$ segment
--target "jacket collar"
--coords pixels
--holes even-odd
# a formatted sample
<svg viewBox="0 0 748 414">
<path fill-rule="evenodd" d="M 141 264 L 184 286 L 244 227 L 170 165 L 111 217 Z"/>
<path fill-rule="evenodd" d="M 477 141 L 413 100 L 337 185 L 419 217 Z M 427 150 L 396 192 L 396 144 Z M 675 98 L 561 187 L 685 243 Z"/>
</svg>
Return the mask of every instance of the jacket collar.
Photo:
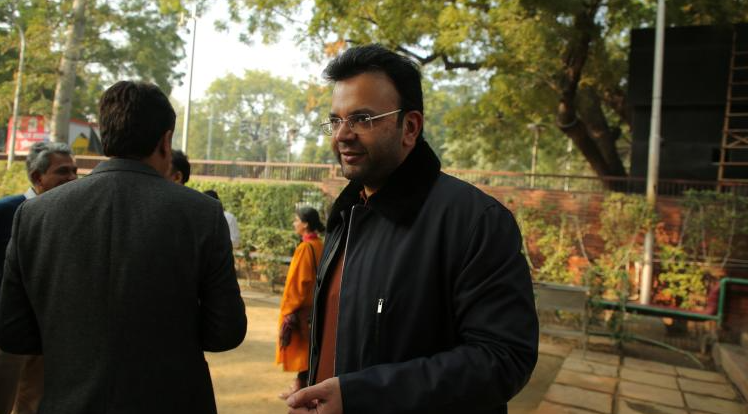
<svg viewBox="0 0 748 414">
<path fill-rule="evenodd" d="M 95 167 L 91 173 L 93 174 L 116 171 L 130 171 L 161 177 L 163 176 L 150 166 L 140 161 L 132 159 L 114 157 L 102 162 Z"/>
<path fill-rule="evenodd" d="M 418 213 L 441 169 L 441 163 L 429 145 L 424 141 L 419 141 L 406 159 L 393 173 L 382 188 L 368 199 L 367 206 L 377 211 L 389 220 L 398 223 L 406 223 L 412 220 Z M 328 229 L 332 229 L 342 221 L 341 212 L 346 211 L 361 200 L 360 193 L 363 189 L 363 185 L 352 180 L 341 193 L 333 205 L 328 221 Z"/>
</svg>

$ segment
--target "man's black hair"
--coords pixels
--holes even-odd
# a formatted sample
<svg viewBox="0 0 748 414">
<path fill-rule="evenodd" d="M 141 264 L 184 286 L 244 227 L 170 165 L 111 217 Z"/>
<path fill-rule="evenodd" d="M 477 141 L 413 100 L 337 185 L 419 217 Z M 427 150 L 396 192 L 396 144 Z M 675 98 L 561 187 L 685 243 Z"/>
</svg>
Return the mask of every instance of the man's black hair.
<svg viewBox="0 0 748 414">
<path fill-rule="evenodd" d="M 417 63 L 406 57 L 391 51 L 378 43 L 350 48 L 331 61 L 324 70 L 323 75 L 326 80 L 335 82 L 351 78 L 363 73 L 376 72 L 384 73 L 393 83 L 399 95 L 400 100 L 399 105 L 402 112 L 397 115 L 399 125 L 407 112 L 415 110 L 424 113 L 420 70 Z M 422 129 L 417 140 L 423 140 L 423 131 Z"/>
<path fill-rule="evenodd" d="M 165 94 L 155 85 L 143 82 L 119 81 L 105 91 L 99 102 L 99 119 L 102 143 L 104 154 L 108 156 L 142 159 L 152 154 L 159 141 L 166 131 L 174 131 L 176 116 L 173 108 Z"/>
<path fill-rule="evenodd" d="M 188 182 L 190 177 L 191 167 L 187 156 L 180 150 L 172 150 L 172 171 L 180 171 L 182 174 L 182 178 L 181 183 L 184 184 Z"/>
<path fill-rule="evenodd" d="M 219 201 L 220 201 L 220 199 L 216 191 L 211 189 L 203 191 L 204 194 L 209 196 Z"/>
</svg>

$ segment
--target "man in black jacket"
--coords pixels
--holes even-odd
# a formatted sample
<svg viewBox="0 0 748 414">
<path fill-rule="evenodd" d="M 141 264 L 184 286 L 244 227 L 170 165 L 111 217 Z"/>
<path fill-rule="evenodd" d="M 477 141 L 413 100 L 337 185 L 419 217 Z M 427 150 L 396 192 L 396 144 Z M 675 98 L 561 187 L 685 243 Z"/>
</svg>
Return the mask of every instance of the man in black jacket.
<svg viewBox="0 0 748 414">
<path fill-rule="evenodd" d="M 512 214 L 494 199 L 469 184 L 440 172 L 440 162 L 423 138 L 423 103 L 419 69 L 413 62 L 376 44 L 350 49 L 329 63 L 324 74 L 334 85 L 330 117 L 322 130 L 332 136 L 332 148 L 350 182 L 333 205 L 315 294 L 311 336 L 309 387 L 297 390 L 286 398 L 291 413 L 315 412 L 319 414 L 460 413 L 465 414 L 506 413 L 506 403 L 527 383 L 537 359 L 538 325 L 527 263 L 521 252 L 521 236 Z"/>
</svg>

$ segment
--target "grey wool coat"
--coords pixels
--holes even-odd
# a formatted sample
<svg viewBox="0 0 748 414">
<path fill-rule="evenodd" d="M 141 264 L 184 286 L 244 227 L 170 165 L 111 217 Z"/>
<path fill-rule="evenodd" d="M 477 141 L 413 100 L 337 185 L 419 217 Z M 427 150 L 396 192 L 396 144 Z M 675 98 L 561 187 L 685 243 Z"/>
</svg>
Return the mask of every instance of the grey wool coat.
<svg viewBox="0 0 748 414">
<path fill-rule="evenodd" d="M 215 401 L 204 351 L 220 352 L 237 347 L 246 334 L 246 316 L 234 270 L 228 229 L 220 204 L 212 198 L 164 179 L 154 169 L 139 161 L 115 158 L 101 164 L 88 176 L 56 188 L 22 204 L 16 213 L 0 293 L 0 349 L 10 353 L 45 355 L 44 394 L 38 413 L 70 414 L 159 413 L 216 413 Z"/>
</svg>

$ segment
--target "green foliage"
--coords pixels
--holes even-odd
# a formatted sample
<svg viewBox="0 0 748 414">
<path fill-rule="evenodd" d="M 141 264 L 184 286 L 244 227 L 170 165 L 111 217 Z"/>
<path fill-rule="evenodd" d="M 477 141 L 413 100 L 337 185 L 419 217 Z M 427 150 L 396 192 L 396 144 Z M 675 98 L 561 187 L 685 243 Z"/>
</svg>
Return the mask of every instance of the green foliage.
<svg viewBox="0 0 748 414">
<path fill-rule="evenodd" d="M 210 159 L 231 160 L 285 162 L 289 160 L 288 143 L 300 140 L 307 143 L 301 162 L 331 161 L 331 157 L 325 158 L 319 148 L 329 151 L 327 144 L 317 145 L 322 135 L 319 125 L 323 116 L 329 112 L 329 87 L 309 82 L 297 83 L 289 79 L 277 77 L 266 71 L 247 70 L 242 77 L 230 74 L 213 82 L 208 89 L 207 97 L 193 106 L 190 123 L 189 156 L 194 159 L 205 159 L 208 155 L 208 136 L 210 127 L 211 143 Z M 179 110 L 174 137 L 181 137 L 183 111 Z M 290 161 L 296 161 L 295 157 L 290 157 Z"/>
<path fill-rule="evenodd" d="M 2 197 L 24 193 L 29 188 L 30 184 L 27 176 L 24 162 L 14 162 L 12 165 L 10 170 L 7 169 L 7 161 L 0 164 L 0 197 Z"/>
<path fill-rule="evenodd" d="M 695 191 L 691 190 L 686 192 L 682 205 L 684 209 L 680 243 L 688 255 L 693 259 L 699 260 L 707 266 L 724 266 L 735 253 L 745 251 L 745 237 L 748 233 L 748 197 L 740 196 L 730 193 L 721 193 L 713 191 Z"/>
<path fill-rule="evenodd" d="M 300 240 L 293 230 L 292 224 L 296 209 L 301 205 L 311 205 L 318 209 L 324 221 L 327 204 L 326 199 L 319 189 L 312 185 L 193 181 L 187 185 L 201 192 L 212 188 L 218 193 L 225 210 L 235 214 L 240 227 L 241 247 L 247 258 L 250 252 L 259 253 L 255 261 L 269 281 L 275 281 L 284 276 L 284 267 L 277 258 L 291 256 Z"/>
<path fill-rule="evenodd" d="M 248 33 L 258 32 L 270 41 L 293 20 L 305 22 L 299 37 L 310 43 L 313 57 L 321 60 L 337 53 L 348 44 L 381 43 L 416 59 L 425 65 L 428 81 L 448 87 L 458 85 L 448 96 L 456 105 L 450 106 L 443 117 L 431 118 L 432 105 L 426 88 L 426 123 L 444 119 L 445 140 L 429 131 L 429 136 L 437 138 L 437 148 L 445 147 L 444 164 L 454 167 L 527 171 L 533 137 L 526 126 L 529 122 L 547 125 L 540 144 L 540 172 L 557 172 L 565 163 L 565 136 L 556 123 L 556 115 L 566 87 L 565 76 L 573 63 L 580 60 L 584 65 L 574 90 L 578 90 L 575 115 L 598 132 L 589 140 L 604 143 L 618 163 L 625 164 L 630 138 L 630 117 L 627 98 L 629 36 L 633 28 L 653 27 L 656 14 L 656 1 L 612 0 L 607 1 L 559 0 L 458 1 L 419 0 L 305 1 L 229 0 L 233 19 L 245 23 Z M 676 26 L 702 24 L 727 24 L 744 21 L 748 15 L 748 2 L 744 0 L 673 0 L 668 2 L 668 24 Z M 589 172 L 580 151 L 575 150 L 570 157 L 570 173 Z M 585 24 L 578 24 L 588 15 L 593 17 Z M 577 46 L 587 36 L 585 47 Z"/>
<path fill-rule="evenodd" d="M 243 183 L 233 182 L 189 181 L 188 185 L 199 191 L 211 189 L 217 192 L 225 209 L 235 215 L 240 226 L 241 236 L 241 246 L 245 250 L 280 256 L 290 256 L 298 243 L 298 238 L 293 231 L 292 223 L 297 205 L 304 204 L 320 205 L 320 201 L 324 198 L 319 190 L 312 185 L 290 184 Z M 324 216 L 324 209 L 319 212 Z"/>
<path fill-rule="evenodd" d="M 643 196 L 613 193 L 606 196 L 603 202 L 600 217 L 600 236 L 603 240 L 605 248 L 603 253 L 595 260 L 590 269 L 593 276 L 592 280 L 600 283 L 607 295 L 612 295 L 623 302 L 628 299 L 630 288 L 628 278 L 629 265 L 642 252 L 640 243 L 646 231 L 652 227 L 656 221 L 656 214 L 648 204 Z"/>
<path fill-rule="evenodd" d="M 661 262 L 661 270 L 657 277 L 658 282 L 664 285 L 662 293 L 667 296 L 673 298 L 675 305 L 685 309 L 691 309 L 704 305 L 704 300 L 706 293 L 706 285 L 704 282 L 704 272 L 702 267 L 690 260 L 686 251 L 680 246 L 673 246 L 666 244 L 659 245 L 659 255 Z"/>
<path fill-rule="evenodd" d="M 105 87 L 117 80 L 125 78 L 138 79 L 154 82 L 168 94 L 173 84 L 183 76 L 174 69 L 182 58 L 184 43 L 178 35 L 180 14 L 189 0 L 118 0 L 114 1 L 88 1 L 81 59 L 77 65 L 76 84 L 71 116 L 80 119 L 96 119 L 96 104 Z M 59 75 L 58 68 L 65 39 L 65 31 L 70 19 L 71 1 L 18 0 L 0 5 L 0 125 L 6 125 L 11 114 L 20 47 L 16 25 L 23 27 L 26 37 L 25 69 L 20 107 L 21 114 L 50 116 L 55 86 Z"/>
<path fill-rule="evenodd" d="M 541 210 L 524 208 L 518 209 L 515 215 L 526 243 L 525 251 L 535 280 L 565 284 L 571 284 L 575 282 L 573 273 L 569 268 L 569 258 L 576 253 L 575 242 L 575 231 L 571 223 L 571 218 L 566 215 L 554 214 L 555 206 L 548 206 Z M 531 259 L 529 250 L 534 250 L 537 254 Z"/>
<path fill-rule="evenodd" d="M 671 241 L 663 234 L 658 235 L 658 251 L 662 268 L 657 278 L 661 288 L 661 299 L 679 307 L 690 309 L 704 305 L 708 282 L 721 276 L 729 260 L 736 254 L 744 254 L 746 236 L 748 236 L 748 198 L 734 194 L 711 191 L 687 191 L 682 200 L 682 221 L 677 242 Z"/>
</svg>

